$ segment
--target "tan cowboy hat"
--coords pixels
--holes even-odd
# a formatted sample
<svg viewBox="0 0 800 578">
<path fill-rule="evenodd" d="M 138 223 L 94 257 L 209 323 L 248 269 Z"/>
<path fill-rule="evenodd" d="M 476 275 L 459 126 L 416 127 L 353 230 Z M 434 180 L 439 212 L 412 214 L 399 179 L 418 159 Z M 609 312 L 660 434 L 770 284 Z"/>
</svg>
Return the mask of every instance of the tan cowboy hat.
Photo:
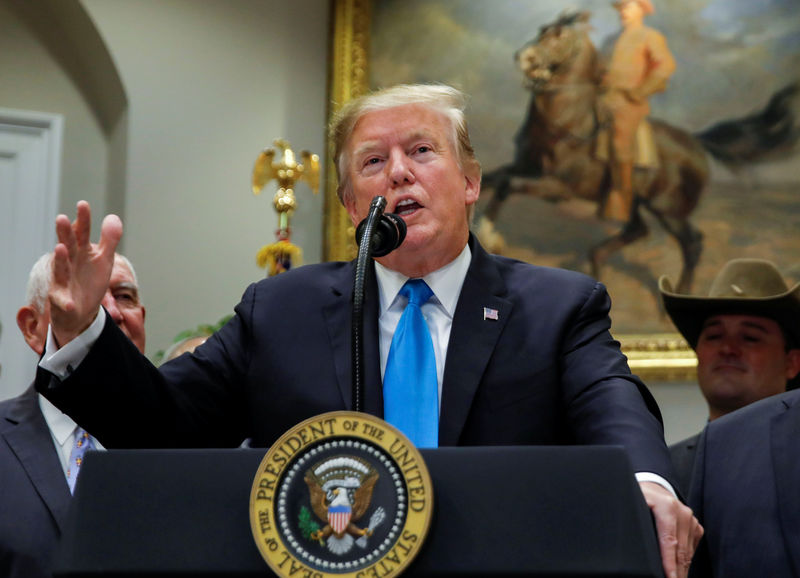
<svg viewBox="0 0 800 578">
<path fill-rule="evenodd" d="M 653 4 L 650 0 L 618 0 L 611 3 L 615 8 L 619 10 L 626 4 L 630 2 L 637 2 L 642 9 L 645 15 L 652 14 L 655 12 Z"/>
<path fill-rule="evenodd" d="M 739 314 L 759 316 L 775 320 L 782 328 L 792 347 L 800 347 L 800 282 L 790 289 L 774 264 L 767 260 L 746 258 L 730 260 L 722 269 L 712 283 L 708 297 L 695 296 L 675 293 L 668 278 L 663 275 L 659 280 L 659 287 L 666 310 L 675 325 L 694 350 L 705 321 L 710 316 L 722 314 Z"/>
</svg>

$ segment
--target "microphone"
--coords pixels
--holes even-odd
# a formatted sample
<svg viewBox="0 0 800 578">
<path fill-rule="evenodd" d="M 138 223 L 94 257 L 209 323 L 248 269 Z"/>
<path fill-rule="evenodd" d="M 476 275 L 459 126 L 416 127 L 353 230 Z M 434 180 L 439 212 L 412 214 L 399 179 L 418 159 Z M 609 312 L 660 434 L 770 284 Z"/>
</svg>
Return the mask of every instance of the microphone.
<svg viewBox="0 0 800 578">
<path fill-rule="evenodd" d="M 370 269 L 368 263 L 371 256 L 384 256 L 399 246 L 406 236 L 406 225 L 402 218 L 394 214 L 383 214 L 387 200 L 381 196 L 376 196 L 371 202 L 368 216 L 357 226 L 356 237 L 359 247 L 354 273 L 353 304 L 351 315 L 352 409 L 357 412 L 363 411 L 364 407 L 363 328 L 363 315 L 366 278 Z"/>
<path fill-rule="evenodd" d="M 381 257 L 386 255 L 401 245 L 406 235 L 407 228 L 403 219 L 398 215 L 391 213 L 383 213 L 375 224 L 372 232 L 371 251 L 373 257 Z M 366 227 L 368 218 L 364 218 L 359 224 L 356 229 L 355 235 L 357 243 L 360 245 L 364 231 Z"/>
</svg>

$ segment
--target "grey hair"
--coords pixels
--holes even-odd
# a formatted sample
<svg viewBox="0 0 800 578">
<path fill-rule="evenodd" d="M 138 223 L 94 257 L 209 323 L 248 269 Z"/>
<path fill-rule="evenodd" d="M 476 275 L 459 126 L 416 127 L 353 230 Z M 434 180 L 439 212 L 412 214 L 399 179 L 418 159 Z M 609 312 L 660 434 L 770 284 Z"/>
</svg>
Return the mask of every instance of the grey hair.
<svg viewBox="0 0 800 578">
<path fill-rule="evenodd" d="M 126 265 L 130 272 L 133 278 L 134 283 L 138 291 L 139 289 L 139 285 L 137 276 L 134 268 L 132 264 L 127 257 L 119 253 L 116 253 L 115 258 L 121 261 L 125 265 Z"/>
<path fill-rule="evenodd" d="M 26 303 L 40 313 L 44 313 L 48 292 L 49 292 L 52 266 L 53 252 L 42 254 L 34 264 L 30 271 L 26 291 Z M 130 261 L 124 256 L 117 252 L 114 259 L 119 259 L 130 271 L 137 289 L 139 285 L 135 271 Z"/>
<path fill-rule="evenodd" d="M 47 296 L 49 290 L 53 253 L 44 253 L 35 263 L 31 269 L 28 280 L 26 292 L 26 303 L 40 313 L 44 312 Z"/>
<path fill-rule="evenodd" d="M 342 203 L 353 193 L 347 170 L 348 161 L 346 147 L 358 121 L 367 113 L 413 104 L 423 105 L 443 114 L 452 127 L 451 142 L 456 150 L 458 162 L 462 170 L 480 172 L 480 164 L 477 159 L 470 141 L 465 114 L 466 96 L 460 91 L 450 86 L 439 84 L 402 84 L 373 92 L 346 103 L 334 117 L 330 126 L 329 133 L 334 145 L 334 158 L 338 179 L 337 195 Z"/>
</svg>

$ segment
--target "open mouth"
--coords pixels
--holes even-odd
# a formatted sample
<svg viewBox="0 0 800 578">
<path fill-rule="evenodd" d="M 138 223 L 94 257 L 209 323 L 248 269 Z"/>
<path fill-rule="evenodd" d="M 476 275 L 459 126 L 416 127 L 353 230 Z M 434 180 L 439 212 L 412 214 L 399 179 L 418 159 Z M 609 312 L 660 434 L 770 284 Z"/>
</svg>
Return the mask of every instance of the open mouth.
<svg viewBox="0 0 800 578">
<path fill-rule="evenodd" d="M 406 199 L 399 202 L 396 206 L 394 210 L 395 214 L 404 217 L 409 215 L 422 208 L 420 204 L 415 201 L 411 199 Z"/>
</svg>

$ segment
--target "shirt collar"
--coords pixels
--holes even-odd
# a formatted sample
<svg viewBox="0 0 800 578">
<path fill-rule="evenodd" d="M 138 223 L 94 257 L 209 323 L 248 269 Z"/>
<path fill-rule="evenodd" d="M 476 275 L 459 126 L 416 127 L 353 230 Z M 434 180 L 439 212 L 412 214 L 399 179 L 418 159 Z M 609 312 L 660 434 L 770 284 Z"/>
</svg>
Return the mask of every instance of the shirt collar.
<svg viewBox="0 0 800 578">
<path fill-rule="evenodd" d="M 453 261 L 441 268 L 423 277 L 423 279 L 432 290 L 436 299 L 448 315 L 452 318 L 460 295 L 461 289 L 471 262 L 471 251 L 467 243 L 463 250 Z M 379 291 L 380 309 L 380 315 L 384 314 L 394 303 L 400 290 L 409 277 L 375 262 L 375 268 Z"/>
<path fill-rule="evenodd" d="M 70 417 L 62 412 L 43 396 L 39 393 L 39 405 L 45 420 L 53 436 L 59 445 L 63 445 L 72 434 L 77 424 Z"/>
</svg>

